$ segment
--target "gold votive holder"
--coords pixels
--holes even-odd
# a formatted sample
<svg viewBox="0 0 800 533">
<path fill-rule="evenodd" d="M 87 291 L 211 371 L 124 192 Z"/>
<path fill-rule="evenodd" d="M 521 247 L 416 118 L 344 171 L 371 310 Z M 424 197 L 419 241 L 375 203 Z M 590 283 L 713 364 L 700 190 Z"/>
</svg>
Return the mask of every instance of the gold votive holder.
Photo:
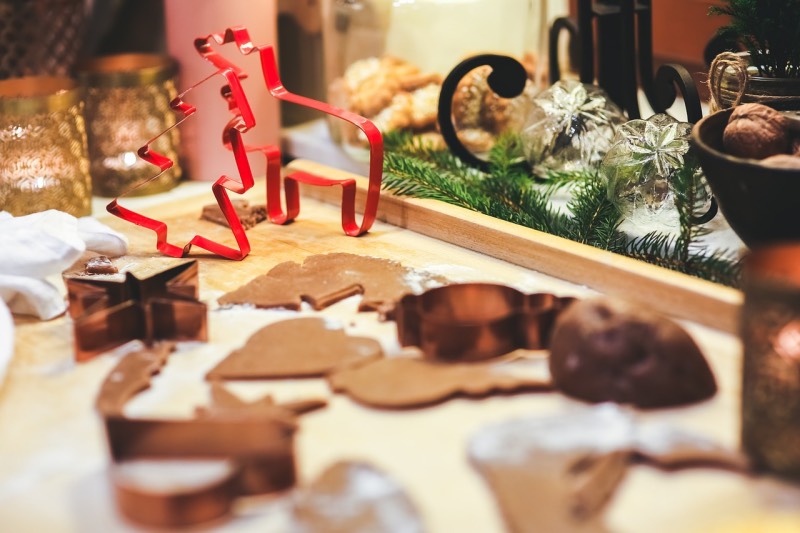
<svg viewBox="0 0 800 533">
<path fill-rule="evenodd" d="M 783 476 L 800 479 L 800 243 L 776 245 L 755 250 L 744 261 L 744 303 L 742 315 L 741 330 L 744 352 L 742 398 L 742 445 L 755 464 Z"/>
<path fill-rule="evenodd" d="M 68 76 L 74 68 L 87 34 L 88 9 L 86 0 L 0 0 L 0 79 L 6 79 L 33 75 Z"/>
<path fill-rule="evenodd" d="M 118 196 L 158 174 L 158 168 L 137 157 L 138 150 L 152 139 L 158 137 L 150 146 L 151 149 L 173 160 L 174 166 L 158 178 L 131 191 L 131 195 L 153 194 L 171 189 L 177 185 L 182 176 L 182 171 L 178 158 L 180 141 L 178 129 L 173 127 L 177 118 L 168 103 L 177 96 L 175 80 L 177 69 L 175 62 L 170 57 L 152 54 L 123 54 L 96 58 L 81 64 L 78 75 L 86 91 L 86 117 L 91 176 L 95 195 L 111 197 Z"/>
<path fill-rule="evenodd" d="M 17 216 L 50 209 L 57 209 L 79 217 L 91 213 L 91 188 L 81 90 L 73 80 L 60 77 L 23 77 L 0 81 L 0 205 L 0 209 Z"/>
</svg>

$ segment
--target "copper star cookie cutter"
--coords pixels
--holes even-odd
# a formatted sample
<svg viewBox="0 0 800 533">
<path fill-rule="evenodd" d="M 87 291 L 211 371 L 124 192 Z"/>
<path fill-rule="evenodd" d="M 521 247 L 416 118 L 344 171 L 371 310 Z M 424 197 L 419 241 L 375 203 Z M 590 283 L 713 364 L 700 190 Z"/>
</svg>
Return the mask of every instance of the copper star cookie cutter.
<svg viewBox="0 0 800 533">
<path fill-rule="evenodd" d="M 198 300 L 198 265 L 196 261 L 190 261 L 163 271 L 147 278 L 140 278 L 127 271 L 123 281 L 102 279 L 78 276 L 64 278 L 68 293 L 69 313 L 73 320 L 75 354 L 77 362 L 84 361 L 132 340 L 139 339 L 150 345 L 157 340 L 192 340 L 205 341 L 207 337 L 207 306 Z"/>
<path fill-rule="evenodd" d="M 403 346 L 418 346 L 426 358 L 445 361 L 477 361 L 491 358 L 519 349 L 538 350 L 548 348 L 552 328 L 558 316 L 576 298 L 556 296 L 548 293 L 527 294 L 506 285 L 483 283 L 463 283 L 434 288 L 418 295 L 407 294 L 396 304 L 395 313 L 399 342 Z"/>
<path fill-rule="evenodd" d="M 261 494 L 288 489 L 295 484 L 294 434 L 297 428 L 296 415 L 324 406 L 325 401 L 304 401 L 276 405 L 269 396 L 248 404 L 218 385 L 212 385 L 212 406 L 197 408 L 193 417 L 186 419 L 130 418 L 123 413 L 125 404 L 140 391 L 150 388 L 151 376 L 161 371 L 174 347 L 172 343 L 160 343 L 151 348 L 127 354 L 107 376 L 97 397 L 96 407 L 103 419 L 111 460 L 110 473 L 118 508 L 123 515 L 139 524 L 163 528 L 191 526 L 230 514 L 234 500 L 243 495 Z M 178 466 L 192 474 L 190 479 L 170 479 L 169 469 Z M 198 466 L 202 469 L 213 468 L 212 475 L 198 478 L 195 471 Z"/>
</svg>

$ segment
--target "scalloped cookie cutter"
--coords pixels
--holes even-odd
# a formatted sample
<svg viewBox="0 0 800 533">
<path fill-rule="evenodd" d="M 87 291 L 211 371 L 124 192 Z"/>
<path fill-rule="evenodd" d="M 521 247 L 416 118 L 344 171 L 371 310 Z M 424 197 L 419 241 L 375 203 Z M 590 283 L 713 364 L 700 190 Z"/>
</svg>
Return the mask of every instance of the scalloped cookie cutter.
<svg viewBox="0 0 800 533">
<path fill-rule="evenodd" d="M 450 361 L 478 361 L 498 356 L 519 349 L 537 350 L 548 347 L 552 328 L 557 316 L 576 298 L 560 297 L 547 293 L 527 294 L 506 285 L 483 283 L 463 283 L 434 288 L 418 295 L 406 295 L 397 304 L 395 311 L 399 343 L 403 346 L 418 346 L 427 359 Z"/>
</svg>

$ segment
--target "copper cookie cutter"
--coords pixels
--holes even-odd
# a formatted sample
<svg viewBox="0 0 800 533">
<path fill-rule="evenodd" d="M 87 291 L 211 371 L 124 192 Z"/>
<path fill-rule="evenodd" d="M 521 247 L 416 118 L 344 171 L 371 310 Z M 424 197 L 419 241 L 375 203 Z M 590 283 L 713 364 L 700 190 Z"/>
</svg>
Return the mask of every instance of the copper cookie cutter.
<svg viewBox="0 0 800 533">
<path fill-rule="evenodd" d="M 487 283 L 463 283 L 434 288 L 418 295 L 410 294 L 403 297 L 396 306 L 395 313 L 399 341 L 402 346 L 418 346 L 426 358 L 448 361 L 478 361 L 498 356 L 519 349 L 537 350 L 548 348 L 551 331 L 558 316 L 576 298 L 556 296 L 548 293 L 527 294 L 509 286 Z"/>
<path fill-rule="evenodd" d="M 198 265 L 196 261 L 190 261 L 143 279 L 127 272 L 123 281 L 93 278 L 84 276 L 68 277 L 64 279 L 68 293 L 70 315 L 73 319 L 76 361 L 85 361 L 101 353 L 138 338 L 150 344 L 156 340 L 194 340 L 205 341 L 207 337 L 207 306 L 199 300 Z"/>
<path fill-rule="evenodd" d="M 193 418 L 183 419 L 129 418 L 123 414 L 124 404 L 141 391 L 149 388 L 152 375 L 159 372 L 174 348 L 172 343 L 158 343 L 155 347 L 127 354 L 108 375 L 99 392 L 95 406 L 103 418 L 112 463 L 110 473 L 118 508 L 124 516 L 140 524 L 158 527 L 182 527 L 218 519 L 230 513 L 234 500 L 240 496 L 284 490 L 294 485 L 296 477 L 293 440 L 297 427 L 295 415 L 323 406 L 324 402 L 306 401 L 275 405 L 269 396 L 248 404 L 231 394 L 220 385 L 212 386 L 213 407 L 197 408 Z M 214 469 L 212 476 L 192 480 L 170 479 L 165 469 L 177 466 L 187 470 L 186 460 L 196 460 L 187 466 L 193 472 L 199 466 Z M 142 475 L 142 468 L 153 470 L 153 476 Z"/>
<path fill-rule="evenodd" d="M 196 418 L 184 420 L 138 419 L 115 416 L 105 418 L 105 427 L 113 464 L 111 472 L 117 504 L 123 515 L 139 523 L 161 527 L 187 526 L 222 517 L 230 513 L 233 503 L 238 496 L 260 494 L 287 489 L 294 485 L 296 476 L 293 446 L 293 436 L 297 426 L 293 421 L 249 414 L 243 416 Z M 152 460 L 198 459 L 223 464 L 225 469 L 216 478 L 202 484 L 183 487 L 176 486 L 163 490 L 126 481 L 128 476 L 121 475 L 126 467 L 147 459 Z"/>
</svg>

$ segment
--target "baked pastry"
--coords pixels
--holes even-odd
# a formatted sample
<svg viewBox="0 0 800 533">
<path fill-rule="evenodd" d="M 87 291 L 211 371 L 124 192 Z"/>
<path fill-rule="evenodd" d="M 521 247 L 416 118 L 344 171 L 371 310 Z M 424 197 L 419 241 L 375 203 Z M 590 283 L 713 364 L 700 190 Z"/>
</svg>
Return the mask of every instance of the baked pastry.
<svg viewBox="0 0 800 533">
<path fill-rule="evenodd" d="M 713 396 L 717 389 L 714 377 L 700 349 L 686 331 L 668 319 L 621 302 L 605 299 L 593 299 L 573 303 L 560 317 L 555 326 L 551 342 L 550 369 L 555 387 L 570 396 L 591 402 L 613 401 L 648 408 L 674 406 L 701 401 Z"/>
</svg>

